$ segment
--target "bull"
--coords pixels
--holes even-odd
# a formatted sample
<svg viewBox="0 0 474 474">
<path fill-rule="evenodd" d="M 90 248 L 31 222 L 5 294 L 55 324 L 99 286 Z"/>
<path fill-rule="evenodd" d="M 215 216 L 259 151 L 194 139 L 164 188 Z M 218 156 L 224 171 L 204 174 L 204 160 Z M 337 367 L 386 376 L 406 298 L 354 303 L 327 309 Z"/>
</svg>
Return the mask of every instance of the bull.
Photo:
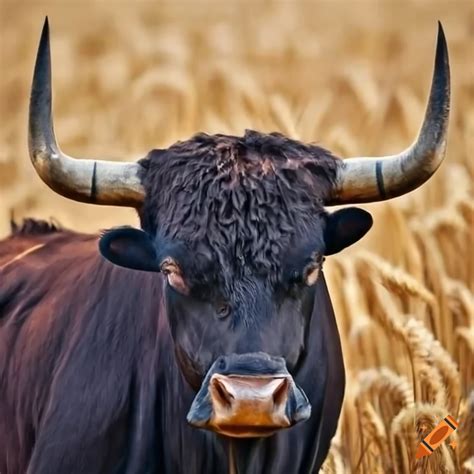
<svg viewBox="0 0 474 474">
<path fill-rule="evenodd" d="M 338 159 L 327 150 L 273 133 L 246 131 L 243 137 L 200 134 L 164 149 L 152 150 L 144 159 L 131 163 L 76 159 L 65 155 L 57 145 L 52 123 L 49 29 L 46 20 L 40 41 L 32 85 L 29 121 L 29 150 L 34 169 L 50 188 L 68 198 L 93 204 L 135 207 L 142 228 L 118 227 L 97 235 L 86 235 L 29 219 L 0 244 L 0 472 L 9 474 L 102 473 L 313 473 L 321 467 L 338 424 L 345 384 L 340 340 L 323 272 L 323 259 L 358 241 L 373 225 L 369 212 L 350 206 L 328 214 L 324 206 L 372 202 L 394 198 L 417 188 L 435 172 L 445 156 L 450 96 L 449 64 L 444 32 L 439 24 L 435 63 L 430 96 L 422 127 L 415 142 L 402 153 L 387 157 Z"/>
</svg>

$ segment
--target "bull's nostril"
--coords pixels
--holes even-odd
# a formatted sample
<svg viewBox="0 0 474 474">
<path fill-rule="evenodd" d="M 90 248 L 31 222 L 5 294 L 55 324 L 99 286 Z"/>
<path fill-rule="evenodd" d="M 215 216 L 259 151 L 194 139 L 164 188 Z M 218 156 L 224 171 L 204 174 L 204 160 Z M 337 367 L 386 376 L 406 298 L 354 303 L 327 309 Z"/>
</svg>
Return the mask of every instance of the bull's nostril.
<svg viewBox="0 0 474 474">
<path fill-rule="evenodd" d="M 278 406 L 286 402 L 286 400 L 288 392 L 289 384 L 287 378 L 283 379 L 279 385 L 275 390 L 273 394 L 273 399 L 274 405 Z"/>
<path fill-rule="evenodd" d="M 225 367 L 226 367 L 226 363 L 224 357 L 220 357 L 218 360 L 218 364 L 217 367 L 222 371 L 224 371 Z"/>
<path fill-rule="evenodd" d="M 214 387 L 217 400 L 223 405 L 229 408 L 231 407 L 234 396 L 230 393 L 228 391 L 225 387 L 219 380 L 215 379 L 213 382 Z"/>
</svg>

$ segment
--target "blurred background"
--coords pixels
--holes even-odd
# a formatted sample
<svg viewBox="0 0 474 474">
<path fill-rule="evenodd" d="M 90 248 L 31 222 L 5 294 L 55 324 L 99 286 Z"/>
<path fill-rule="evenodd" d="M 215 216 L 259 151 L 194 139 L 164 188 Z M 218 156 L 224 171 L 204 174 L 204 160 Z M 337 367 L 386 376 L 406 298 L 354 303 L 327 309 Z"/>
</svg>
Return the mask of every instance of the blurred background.
<svg viewBox="0 0 474 474">
<path fill-rule="evenodd" d="M 49 16 L 51 28 L 55 129 L 61 148 L 71 156 L 123 160 L 138 159 L 155 147 L 166 147 L 197 132 L 242 134 L 247 127 L 264 132 L 278 131 L 304 141 L 319 143 L 339 156 L 388 154 L 400 151 L 412 142 L 421 123 L 431 80 L 437 24 L 441 20 L 447 36 L 452 74 L 452 109 L 446 162 L 431 180 L 417 191 L 389 202 L 364 206 L 375 218 L 374 228 L 360 244 L 327 261 L 326 272 L 343 342 L 347 372 L 346 399 L 337 436 L 323 471 L 336 473 L 474 472 L 474 207 L 473 203 L 474 97 L 474 3 L 466 1 L 324 1 L 302 2 L 266 1 L 217 1 L 137 2 L 86 0 L 80 2 L 0 0 L 0 238 L 8 235 L 12 211 L 17 220 L 25 216 L 53 219 L 76 230 L 92 232 L 118 224 L 138 224 L 134 211 L 75 203 L 56 195 L 39 180 L 28 159 L 26 132 L 29 91 L 37 45 L 45 15 Z M 462 424 L 453 436 L 457 446 L 444 445 L 428 458 L 416 461 L 413 455 L 420 440 L 448 413 Z"/>
</svg>

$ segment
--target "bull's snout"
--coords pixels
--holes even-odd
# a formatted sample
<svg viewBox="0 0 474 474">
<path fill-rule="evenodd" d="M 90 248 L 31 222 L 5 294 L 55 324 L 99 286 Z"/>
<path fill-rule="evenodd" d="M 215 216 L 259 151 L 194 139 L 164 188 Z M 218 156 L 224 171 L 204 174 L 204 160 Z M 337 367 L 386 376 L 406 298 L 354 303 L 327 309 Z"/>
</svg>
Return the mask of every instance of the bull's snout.
<svg viewBox="0 0 474 474">
<path fill-rule="evenodd" d="M 195 427 L 207 429 L 227 436 L 244 438 L 269 436 L 281 429 L 290 427 L 297 423 L 308 419 L 311 413 L 311 407 L 307 398 L 302 389 L 298 387 L 287 369 L 283 358 L 270 356 L 264 353 L 250 353 L 236 355 L 236 354 L 220 357 L 210 368 L 192 404 L 187 417 L 189 423 Z"/>
<path fill-rule="evenodd" d="M 288 398 L 290 382 L 287 377 L 243 376 L 213 374 L 210 383 L 210 394 L 213 411 L 211 424 L 215 431 L 230 436 L 239 437 L 264 436 L 270 434 L 279 429 L 289 427 L 291 424 L 286 413 L 286 407 Z"/>
</svg>

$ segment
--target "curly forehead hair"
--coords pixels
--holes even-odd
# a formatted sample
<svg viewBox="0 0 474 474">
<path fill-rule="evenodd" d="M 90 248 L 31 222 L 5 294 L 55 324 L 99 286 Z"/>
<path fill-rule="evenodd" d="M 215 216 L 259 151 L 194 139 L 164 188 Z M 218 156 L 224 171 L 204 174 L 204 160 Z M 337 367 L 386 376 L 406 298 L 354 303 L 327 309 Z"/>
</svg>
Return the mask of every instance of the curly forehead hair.
<svg viewBox="0 0 474 474">
<path fill-rule="evenodd" d="M 199 243 L 207 246 L 223 267 L 257 269 L 266 273 L 277 270 L 281 255 L 296 233 L 303 232 L 316 217 L 324 212 L 323 204 L 335 181 L 338 159 L 321 147 L 301 143 L 277 133 L 265 134 L 247 130 L 243 137 L 199 134 L 189 140 L 176 143 L 167 149 L 151 151 L 140 163 L 146 170 L 142 179 L 147 194 L 141 213 L 142 228 L 153 235 L 157 233 L 172 240 L 177 239 L 190 245 Z"/>
</svg>

